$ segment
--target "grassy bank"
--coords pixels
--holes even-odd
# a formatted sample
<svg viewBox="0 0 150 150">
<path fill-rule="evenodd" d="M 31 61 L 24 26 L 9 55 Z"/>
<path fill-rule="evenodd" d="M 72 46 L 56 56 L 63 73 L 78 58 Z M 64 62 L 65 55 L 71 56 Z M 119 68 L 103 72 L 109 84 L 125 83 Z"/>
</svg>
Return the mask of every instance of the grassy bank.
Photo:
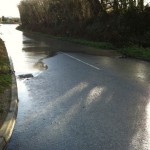
<svg viewBox="0 0 150 150">
<path fill-rule="evenodd" d="M 11 77 L 11 75 L 10 66 L 6 50 L 4 43 L 0 38 L 0 112 L 1 116 L 3 116 L 2 115 L 7 109 L 9 104 L 8 101 L 4 100 L 10 96 L 10 92 L 11 80 L 12 82 Z M 8 97 L 5 97 L 6 96 Z M 1 118 L 0 119 L 1 121 Z"/>
</svg>

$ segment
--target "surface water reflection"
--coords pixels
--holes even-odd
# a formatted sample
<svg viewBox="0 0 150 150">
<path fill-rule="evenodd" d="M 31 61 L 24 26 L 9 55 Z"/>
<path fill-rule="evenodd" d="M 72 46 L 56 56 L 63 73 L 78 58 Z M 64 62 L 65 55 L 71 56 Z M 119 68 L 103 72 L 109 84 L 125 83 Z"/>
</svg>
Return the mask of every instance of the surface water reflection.
<svg viewBox="0 0 150 150">
<path fill-rule="evenodd" d="M 15 70 L 16 71 L 16 75 L 30 73 L 37 75 L 38 74 L 43 70 L 47 69 L 47 66 L 41 60 L 49 55 L 49 50 L 48 45 L 43 42 L 44 41 L 38 42 L 37 43 L 34 39 L 24 36 L 23 33 L 24 32 L 18 31 L 15 29 L 18 25 L 1 25 L 0 30 L 1 36 L 2 38 L 5 42 L 6 47 L 8 51 L 8 55 L 10 56 L 13 61 Z M 39 62 L 40 59 L 40 64 Z"/>
<path fill-rule="evenodd" d="M 63 122 L 54 127 L 60 127 L 60 125 L 66 126 L 71 121 L 71 117 L 75 118 L 84 117 L 74 122 L 81 122 L 83 118 L 89 120 L 90 115 L 92 120 L 97 117 L 96 121 L 102 128 L 97 128 L 100 132 L 96 131 L 94 135 L 98 135 L 100 134 L 104 126 L 113 127 L 115 134 L 109 134 L 119 140 L 125 139 L 125 144 L 127 139 L 132 141 L 131 149 L 138 149 L 140 147 L 145 150 L 142 146 L 144 142 L 149 143 L 145 145 L 149 150 L 150 126 L 150 110 L 150 104 L 149 106 L 150 97 L 147 93 L 149 92 L 148 86 L 150 85 L 150 75 L 149 62 L 146 62 L 137 60 L 90 56 L 78 54 L 72 54 L 80 59 L 90 63 L 102 69 L 98 72 L 90 69 L 88 67 L 84 70 L 78 66 L 73 60 L 71 67 L 69 60 L 62 54 L 52 62 L 47 59 L 47 62 L 53 71 L 52 73 L 50 68 L 42 77 L 43 78 L 38 77 L 30 82 L 24 82 L 24 80 L 18 80 L 19 96 L 21 100 L 20 103 L 19 118 L 17 129 L 24 125 L 24 117 L 33 125 L 37 120 L 36 116 L 40 115 L 38 111 L 41 107 L 41 117 L 45 112 L 49 115 L 55 114 L 57 117 L 53 121 Z M 9 54 L 13 60 L 16 72 L 18 74 L 32 73 L 36 75 L 48 67 L 41 60 L 51 54 L 49 54 L 51 44 L 60 46 L 53 41 L 49 44 L 40 38 L 31 38 L 34 36 L 27 36 L 20 31 L 15 30 L 16 25 L 2 25 L 0 28 L 3 40 L 4 40 Z M 94 106 L 91 110 L 89 114 L 84 115 L 85 111 L 84 110 L 81 116 L 81 111 L 79 111 L 79 105 L 82 101 L 82 98 L 86 100 L 85 106 L 91 108 Z M 124 135 L 120 137 L 114 135 L 120 135 L 123 125 L 130 127 L 129 129 L 123 128 L 127 131 L 134 131 L 133 133 Z M 77 71 L 71 70 L 73 65 L 81 73 L 82 79 Z M 65 103 L 64 111 L 68 109 L 67 113 L 59 112 Z M 51 121 L 44 125 L 51 130 L 53 126 L 49 126 Z M 84 98 L 82 93 L 89 91 Z M 91 124 L 91 121 L 86 123 L 86 127 Z M 79 102 L 76 104 L 76 99 L 80 97 Z M 119 122 L 113 122 L 109 123 L 111 119 Z M 47 130 L 43 134 L 42 138 L 45 137 Z M 99 115 L 104 121 L 100 122 Z M 93 86 L 93 81 L 98 85 Z M 102 112 L 98 114 L 95 114 L 96 111 Z M 131 82 L 136 79 L 139 82 Z M 60 87 L 60 84 L 65 85 L 64 87 Z M 71 99 L 73 102 L 68 105 Z M 45 129 L 42 123 L 42 129 L 45 130 Z M 130 130 L 133 124 L 134 129 Z M 32 125 L 33 129 L 32 132 L 36 129 Z M 77 112 L 79 112 L 79 116 L 76 116 Z M 112 118 L 113 114 L 117 118 Z M 50 99 L 54 99 L 55 100 L 50 102 Z M 80 80 L 86 80 L 86 83 Z M 79 84 L 75 84 L 78 80 Z M 55 134 L 58 132 L 50 132 Z M 59 131 L 57 135 L 61 135 Z M 135 116 L 133 119 L 131 115 Z M 128 118 L 130 120 L 123 120 Z M 145 137 L 142 136 L 144 132 Z M 27 133 L 25 130 L 24 135 Z M 127 77 L 130 80 L 126 80 Z M 31 114 L 34 114 L 31 118 Z M 65 122 L 64 118 L 67 118 Z M 72 127 L 74 124 L 71 125 L 71 129 Z M 65 58 L 68 62 L 64 60 Z M 41 145 L 45 146 L 46 144 Z M 79 93 L 79 95 L 75 94 Z M 106 133 L 110 133 L 105 131 Z M 83 104 L 82 109 L 83 111 Z"/>
<path fill-rule="evenodd" d="M 106 72 L 112 74 L 112 73 L 119 76 L 120 77 L 125 78 L 129 78 L 131 81 L 131 79 L 149 83 L 150 79 L 150 71 L 149 66 L 150 68 L 150 62 L 140 60 L 136 59 L 129 59 L 131 58 L 124 59 L 113 57 L 92 56 L 86 55 L 86 58 L 84 54 L 83 55 L 75 54 L 73 55 L 75 56 L 87 62 L 87 61 Z"/>
</svg>

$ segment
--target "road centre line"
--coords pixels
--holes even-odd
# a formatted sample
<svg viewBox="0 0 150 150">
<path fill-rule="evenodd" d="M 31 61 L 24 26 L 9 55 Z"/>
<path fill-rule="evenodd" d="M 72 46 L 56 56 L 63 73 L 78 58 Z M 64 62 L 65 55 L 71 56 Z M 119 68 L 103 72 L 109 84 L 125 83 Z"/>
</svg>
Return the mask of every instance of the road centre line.
<svg viewBox="0 0 150 150">
<path fill-rule="evenodd" d="M 80 62 L 93 68 L 97 70 L 101 70 L 101 69 L 95 66 L 81 60 L 66 53 L 62 52 L 63 54 L 67 56 Z"/>
</svg>

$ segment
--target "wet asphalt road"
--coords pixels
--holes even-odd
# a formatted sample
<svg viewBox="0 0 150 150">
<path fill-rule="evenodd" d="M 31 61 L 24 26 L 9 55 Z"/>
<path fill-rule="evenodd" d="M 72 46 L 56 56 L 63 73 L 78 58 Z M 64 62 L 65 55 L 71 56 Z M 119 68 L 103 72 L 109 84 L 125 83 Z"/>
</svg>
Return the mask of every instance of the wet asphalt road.
<svg viewBox="0 0 150 150">
<path fill-rule="evenodd" d="M 34 77 L 29 79 L 30 80 L 17 78 L 19 97 L 19 110 L 16 125 L 12 137 L 7 149 L 10 150 L 149 150 L 150 148 L 150 68 L 150 63 L 137 60 L 113 58 L 97 56 L 91 56 L 82 54 L 68 53 L 64 53 L 60 52 L 56 55 L 50 58 L 45 58 L 48 56 L 47 49 L 49 43 L 44 39 L 38 39 L 28 36 L 22 35 L 22 32 L 11 30 L 12 36 L 8 38 L 14 37 L 13 31 L 20 34 L 20 46 L 15 47 L 16 51 L 22 50 L 17 55 L 13 55 L 12 50 L 13 44 L 8 42 L 6 37 L 4 36 L 8 51 L 14 62 L 16 74 L 33 73 Z M 28 49 L 28 51 L 24 51 L 24 49 Z M 37 50 L 37 47 L 42 47 Z M 31 52 L 31 47 L 33 48 Z"/>
</svg>

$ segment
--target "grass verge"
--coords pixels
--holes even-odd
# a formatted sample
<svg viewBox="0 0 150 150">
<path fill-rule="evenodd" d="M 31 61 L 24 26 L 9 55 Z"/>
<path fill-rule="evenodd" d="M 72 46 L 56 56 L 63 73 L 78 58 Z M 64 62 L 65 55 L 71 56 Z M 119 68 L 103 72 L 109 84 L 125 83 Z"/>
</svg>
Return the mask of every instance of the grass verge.
<svg viewBox="0 0 150 150">
<path fill-rule="evenodd" d="M 125 56 L 130 57 L 131 57 L 144 60 L 149 61 L 150 61 L 150 48 L 146 48 L 134 46 L 130 47 L 128 47 L 120 49 L 119 48 L 119 52 Z"/>
<path fill-rule="evenodd" d="M 53 37 L 61 40 L 63 40 L 73 42 L 79 44 L 88 46 L 97 48 L 101 49 L 114 50 L 115 49 L 113 45 L 111 43 L 103 42 L 99 42 L 91 41 L 83 39 L 70 38 L 66 37 Z"/>
<path fill-rule="evenodd" d="M 10 89 L 12 81 L 11 76 L 10 66 L 8 57 L 4 43 L 0 38 L 0 114 L 1 118 L 0 119 L 0 123 L 2 122 L 1 120 L 3 117 L 3 113 L 5 113 L 5 116 L 9 105 L 9 98 L 8 98 L 10 95 Z M 8 99 L 8 101 L 5 100 Z"/>
</svg>

